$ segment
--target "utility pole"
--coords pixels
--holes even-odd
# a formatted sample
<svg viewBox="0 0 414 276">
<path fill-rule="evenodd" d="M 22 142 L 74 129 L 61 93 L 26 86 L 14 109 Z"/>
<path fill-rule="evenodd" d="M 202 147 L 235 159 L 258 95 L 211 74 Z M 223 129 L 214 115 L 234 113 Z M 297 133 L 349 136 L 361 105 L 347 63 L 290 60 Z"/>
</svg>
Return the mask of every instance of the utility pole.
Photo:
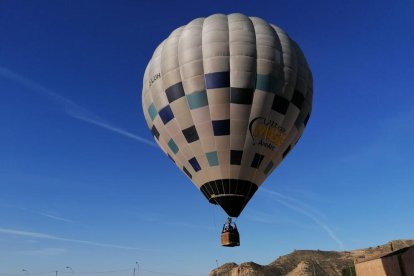
<svg viewBox="0 0 414 276">
<path fill-rule="evenodd" d="M 139 263 L 140 262 L 136 261 L 137 269 L 137 276 L 139 276 Z M 134 276 L 135 276 L 135 267 L 134 269 Z"/>
<path fill-rule="evenodd" d="M 72 276 L 74 272 L 73 270 L 70 266 L 66 266 L 66 269 L 70 269 L 71 273 Z"/>
<path fill-rule="evenodd" d="M 315 259 L 312 259 L 313 275 L 314 276 L 315 276 L 315 268 L 314 263 L 315 265 Z"/>
<path fill-rule="evenodd" d="M 25 275 L 29 275 L 29 274 L 28 270 L 24 269 L 21 270 L 27 274 Z"/>
<path fill-rule="evenodd" d="M 58 275 L 58 271 L 56 269 L 55 273 L 56 271 L 55 275 L 57 276 Z"/>
</svg>

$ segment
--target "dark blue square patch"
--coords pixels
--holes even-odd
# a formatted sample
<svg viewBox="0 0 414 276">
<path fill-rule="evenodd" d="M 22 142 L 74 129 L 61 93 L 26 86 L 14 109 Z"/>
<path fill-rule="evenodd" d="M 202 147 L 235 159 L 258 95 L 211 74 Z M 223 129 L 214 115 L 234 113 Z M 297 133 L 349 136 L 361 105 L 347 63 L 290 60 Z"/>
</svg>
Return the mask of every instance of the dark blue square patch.
<svg viewBox="0 0 414 276">
<path fill-rule="evenodd" d="M 175 117 L 172 111 L 170 106 L 168 105 L 159 111 L 159 115 L 164 124 L 166 124 Z"/>
<path fill-rule="evenodd" d="M 214 136 L 220 136 L 229 135 L 230 133 L 230 119 L 225 119 L 227 120 L 220 120 L 212 121 L 212 125 L 214 134 Z"/>
<path fill-rule="evenodd" d="M 197 171 L 201 170 L 201 168 L 196 158 L 194 157 L 188 161 L 191 165 L 193 167 L 194 171 L 199 172 Z"/>
</svg>

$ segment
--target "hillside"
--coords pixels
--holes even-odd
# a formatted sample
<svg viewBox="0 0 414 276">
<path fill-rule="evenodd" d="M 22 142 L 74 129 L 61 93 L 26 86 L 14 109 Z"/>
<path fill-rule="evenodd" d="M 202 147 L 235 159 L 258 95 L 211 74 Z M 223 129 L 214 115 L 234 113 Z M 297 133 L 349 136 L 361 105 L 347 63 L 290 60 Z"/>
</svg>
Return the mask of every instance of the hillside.
<svg viewBox="0 0 414 276">
<path fill-rule="evenodd" d="M 280 257 L 268 265 L 260 265 L 253 262 L 248 262 L 238 265 L 235 263 L 227 263 L 218 268 L 211 271 L 210 276 L 214 276 L 218 275 L 223 276 L 307 276 L 341 276 L 343 270 L 353 266 L 355 260 L 359 261 L 396 250 L 407 246 L 414 245 L 414 240 L 395 240 L 379 246 L 349 251 L 331 251 L 309 250 L 296 250 L 289 254 Z"/>
</svg>

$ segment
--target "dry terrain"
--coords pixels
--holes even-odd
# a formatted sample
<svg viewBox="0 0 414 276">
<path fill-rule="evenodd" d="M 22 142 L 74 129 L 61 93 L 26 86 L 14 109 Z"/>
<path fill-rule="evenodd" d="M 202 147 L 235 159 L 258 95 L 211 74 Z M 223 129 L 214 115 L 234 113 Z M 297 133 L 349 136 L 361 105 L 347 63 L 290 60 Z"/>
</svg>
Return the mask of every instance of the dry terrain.
<svg viewBox="0 0 414 276">
<path fill-rule="evenodd" d="M 218 268 L 211 271 L 210 276 L 286 276 L 330 276 L 355 275 L 353 274 L 347 274 L 347 272 L 351 273 L 352 268 L 355 260 L 361 260 L 366 259 L 408 246 L 414 245 L 414 240 L 395 240 L 383 245 L 350 251 L 331 251 L 309 250 L 296 250 L 289 254 L 280 257 L 268 265 L 260 265 L 253 262 L 242 263 L 239 265 L 235 263 L 227 263 Z"/>
</svg>

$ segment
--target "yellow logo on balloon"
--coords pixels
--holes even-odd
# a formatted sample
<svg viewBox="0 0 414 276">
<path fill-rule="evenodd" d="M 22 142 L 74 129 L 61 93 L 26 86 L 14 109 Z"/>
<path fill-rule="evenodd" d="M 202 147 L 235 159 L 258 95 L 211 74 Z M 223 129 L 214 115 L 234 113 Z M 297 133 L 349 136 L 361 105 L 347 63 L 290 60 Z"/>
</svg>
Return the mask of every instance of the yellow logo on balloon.
<svg viewBox="0 0 414 276">
<path fill-rule="evenodd" d="M 280 147 L 283 143 L 286 137 L 286 132 L 285 128 L 280 126 L 277 122 L 260 117 L 256 117 L 250 122 L 249 127 L 250 133 L 253 140 L 253 144 L 257 144 L 257 145 L 265 147 L 273 151 L 276 147 Z"/>
<path fill-rule="evenodd" d="M 266 139 L 269 142 L 275 145 L 276 146 L 281 146 L 286 137 L 286 134 L 281 132 L 281 131 L 276 128 L 273 128 L 262 123 L 260 123 L 255 126 L 253 133 L 253 136 L 256 138 Z"/>
</svg>

